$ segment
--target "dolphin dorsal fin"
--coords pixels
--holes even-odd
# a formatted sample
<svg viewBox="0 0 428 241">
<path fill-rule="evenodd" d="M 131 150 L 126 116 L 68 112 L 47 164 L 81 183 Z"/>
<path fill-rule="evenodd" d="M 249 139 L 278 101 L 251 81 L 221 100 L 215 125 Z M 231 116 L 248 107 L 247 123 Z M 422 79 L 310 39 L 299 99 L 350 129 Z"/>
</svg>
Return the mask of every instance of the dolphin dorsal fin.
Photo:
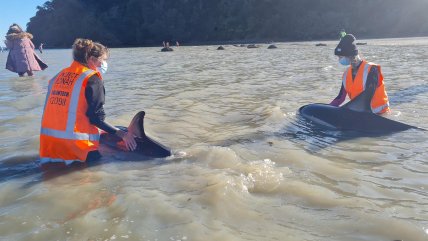
<svg viewBox="0 0 428 241">
<path fill-rule="evenodd" d="M 128 127 L 128 131 L 132 132 L 135 136 L 139 137 L 143 137 L 146 136 L 146 135 L 144 131 L 144 121 L 145 113 L 144 111 L 140 111 L 134 116 L 131 122 Z"/>
<path fill-rule="evenodd" d="M 139 115 L 140 115 L 140 120 L 139 118 L 138 124 L 140 132 L 141 137 L 145 137 L 146 135 L 144 127 L 144 121 L 145 113 L 144 111 L 140 111 L 140 112 L 136 114 Z"/>
</svg>

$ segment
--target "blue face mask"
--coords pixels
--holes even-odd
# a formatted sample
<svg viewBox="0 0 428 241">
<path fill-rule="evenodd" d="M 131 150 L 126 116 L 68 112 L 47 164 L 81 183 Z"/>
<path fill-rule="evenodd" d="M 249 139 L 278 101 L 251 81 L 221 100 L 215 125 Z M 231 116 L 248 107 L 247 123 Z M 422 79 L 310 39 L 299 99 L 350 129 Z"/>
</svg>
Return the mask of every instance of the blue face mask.
<svg viewBox="0 0 428 241">
<path fill-rule="evenodd" d="M 98 70 L 101 74 L 105 74 L 106 73 L 108 69 L 108 65 L 106 61 L 102 61 L 101 65 L 98 69 Z"/>
<path fill-rule="evenodd" d="M 352 64 L 351 63 L 349 59 L 350 58 L 343 57 L 339 59 L 339 63 L 345 66 Z"/>
</svg>

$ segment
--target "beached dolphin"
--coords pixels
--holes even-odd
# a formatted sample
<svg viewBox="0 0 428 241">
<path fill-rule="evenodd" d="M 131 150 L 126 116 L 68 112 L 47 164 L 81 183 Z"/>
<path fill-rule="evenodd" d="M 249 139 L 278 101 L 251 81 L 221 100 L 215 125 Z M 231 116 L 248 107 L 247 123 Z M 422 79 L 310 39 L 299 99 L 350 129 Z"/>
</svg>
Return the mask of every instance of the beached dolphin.
<svg viewBox="0 0 428 241">
<path fill-rule="evenodd" d="M 311 104 L 303 106 L 299 110 L 299 114 L 305 118 L 315 123 L 326 127 L 330 129 L 345 131 L 354 131 L 372 133 L 390 133 L 402 131 L 414 128 L 419 130 L 419 128 L 386 118 L 370 112 L 360 112 L 349 109 L 345 107 L 337 107 L 325 104 Z"/>
<path fill-rule="evenodd" d="M 171 155 L 171 150 L 148 136 L 147 135 L 144 130 L 144 122 L 145 112 L 141 111 L 135 115 L 130 124 L 128 128 L 120 126 L 117 127 L 123 130 L 132 132 L 136 136 L 137 148 L 132 152 L 139 154 L 150 157 L 160 158 L 167 157 Z M 126 148 L 121 138 L 115 135 L 110 134 L 106 133 L 101 134 L 100 142 L 101 146 L 106 145 L 120 151 L 126 151 Z"/>
<path fill-rule="evenodd" d="M 364 92 L 353 100 L 340 107 L 337 107 L 325 104 L 311 104 L 303 106 L 299 109 L 299 113 L 301 116 L 315 124 L 320 125 L 326 128 L 335 130 L 346 131 L 354 131 L 363 133 L 378 134 L 385 134 L 408 130 L 409 129 L 422 129 L 417 127 L 409 125 L 383 117 L 383 116 L 372 113 L 370 103 L 370 99 Z"/>
</svg>

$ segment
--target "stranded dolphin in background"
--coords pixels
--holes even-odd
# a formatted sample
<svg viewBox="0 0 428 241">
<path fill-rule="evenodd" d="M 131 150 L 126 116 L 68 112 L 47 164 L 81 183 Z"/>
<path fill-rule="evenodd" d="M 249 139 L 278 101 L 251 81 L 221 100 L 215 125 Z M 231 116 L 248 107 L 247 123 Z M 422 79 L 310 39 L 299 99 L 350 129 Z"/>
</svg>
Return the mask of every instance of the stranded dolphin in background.
<svg viewBox="0 0 428 241">
<path fill-rule="evenodd" d="M 423 129 L 386 118 L 382 116 L 372 113 L 370 105 L 370 99 L 364 92 L 351 101 L 341 107 L 337 107 L 325 104 L 311 104 L 303 106 L 299 110 L 299 114 L 304 118 L 319 126 L 330 129 L 344 131 L 353 131 L 370 134 L 380 134 L 380 135 L 403 131 L 410 129 Z"/>
<path fill-rule="evenodd" d="M 119 128 L 125 131 L 129 131 L 133 133 L 136 137 L 137 147 L 133 152 L 144 156 L 158 158 L 167 157 L 171 155 L 171 150 L 158 142 L 147 136 L 144 130 L 144 122 L 145 112 L 141 111 L 135 115 L 130 124 L 128 128 L 119 126 Z M 102 145 L 106 145 L 120 151 L 126 151 L 126 148 L 121 138 L 115 135 L 110 134 L 106 133 L 102 133 L 100 140 L 101 153 L 102 151 Z"/>
</svg>

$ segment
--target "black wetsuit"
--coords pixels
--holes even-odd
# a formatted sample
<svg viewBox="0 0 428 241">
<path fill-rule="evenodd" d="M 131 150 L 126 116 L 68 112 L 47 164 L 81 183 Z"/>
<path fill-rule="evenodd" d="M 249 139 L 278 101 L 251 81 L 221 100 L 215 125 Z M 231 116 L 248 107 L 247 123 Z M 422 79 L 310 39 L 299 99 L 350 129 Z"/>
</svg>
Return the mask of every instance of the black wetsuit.
<svg viewBox="0 0 428 241">
<path fill-rule="evenodd" d="M 115 134 L 117 129 L 105 121 L 105 117 L 106 115 L 103 106 L 105 102 L 105 89 L 102 80 L 96 75 L 92 75 L 88 80 L 87 85 L 85 91 L 85 95 L 88 106 L 88 109 L 86 113 L 89 119 L 90 123 L 94 125 L 100 129 L 110 134 Z M 100 153 L 97 151 L 89 152 L 86 161 L 95 160 L 101 157 Z"/>
</svg>

